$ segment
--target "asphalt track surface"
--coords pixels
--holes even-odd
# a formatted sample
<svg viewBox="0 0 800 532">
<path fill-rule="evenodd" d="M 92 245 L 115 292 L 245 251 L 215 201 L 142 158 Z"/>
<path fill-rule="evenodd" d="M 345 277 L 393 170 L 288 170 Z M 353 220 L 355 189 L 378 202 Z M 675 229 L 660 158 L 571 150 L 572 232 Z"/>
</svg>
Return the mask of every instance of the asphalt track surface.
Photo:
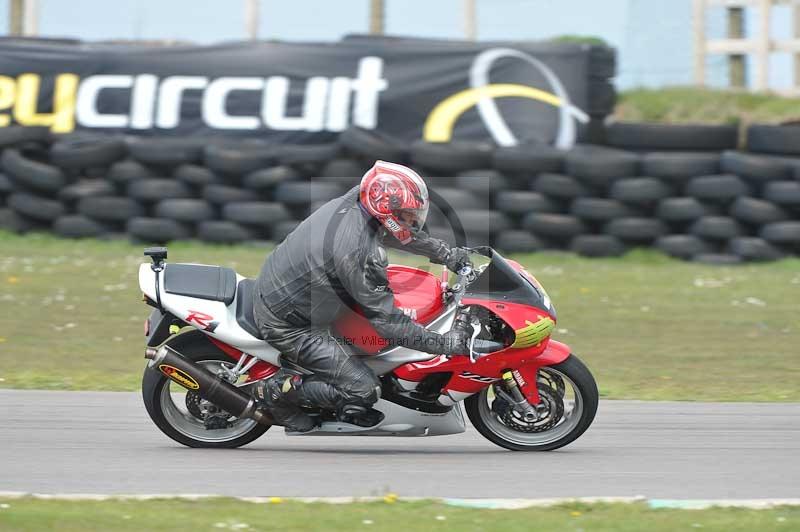
<svg viewBox="0 0 800 532">
<path fill-rule="evenodd" d="M 544 453 L 507 452 L 485 440 L 470 426 L 465 434 L 428 438 L 289 437 L 274 427 L 252 445 L 236 450 L 201 450 L 185 448 L 162 435 L 148 418 L 138 393 L 13 391 L 0 390 L 0 492 L 123 494 L 182 493 L 242 496 L 367 496 L 393 492 L 402 496 L 520 498 L 614 496 L 644 496 L 651 498 L 722 499 L 790 498 L 800 496 L 800 404 L 738 404 L 602 401 L 594 424 L 578 441 L 559 451 Z"/>
</svg>

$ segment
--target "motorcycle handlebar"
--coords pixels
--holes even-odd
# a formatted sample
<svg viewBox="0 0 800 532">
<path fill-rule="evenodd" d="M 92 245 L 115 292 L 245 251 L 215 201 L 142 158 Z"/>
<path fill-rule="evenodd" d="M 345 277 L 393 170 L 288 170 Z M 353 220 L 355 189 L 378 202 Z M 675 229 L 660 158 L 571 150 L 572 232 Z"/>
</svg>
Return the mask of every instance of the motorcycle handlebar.
<svg viewBox="0 0 800 532">
<path fill-rule="evenodd" d="M 474 331 L 469 345 L 470 349 L 470 358 L 474 363 L 479 357 L 476 355 L 487 355 L 505 348 L 505 345 L 501 342 L 476 338 L 478 331 Z M 458 288 L 456 296 L 457 302 L 465 291 L 468 284 L 472 282 L 477 278 L 477 274 L 472 264 L 465 265 L 457 271 L 458 280 Z M 466 248 L 473 253 L 478 253 L 486 256 L 491 257 L 493 250 L 487 247 L 480 247 L 478 248 Z"/>
<path fill-rule="evenodd" d="M 475 271 L 474 266 L 470 261 L 470 264 L 463 266 L 457 273 L 458 277 L 458 281 L 463 286 L 474 281 L 478 274 Z M 494 252 L 492 248 L 488 246 L 478 246 L 476 247 L 464 247 L 469 252 L 491 258 Z"/>
<path fill-rule="evenodd" d="M 457 272 L 459 276 L 466 277 L 470 275 L 474 272 L 472 265 L 470 264 L 471 265 L 466 265 L 464 266 Z"/>
<path fill-rule="evenodd" d="M 476 338 L 472 344 L 472 350 L 477 353 L 486 354 L 501 350 L 506 346 L 503 343 L 490 340 L 480 339 Z"/>
</svg>

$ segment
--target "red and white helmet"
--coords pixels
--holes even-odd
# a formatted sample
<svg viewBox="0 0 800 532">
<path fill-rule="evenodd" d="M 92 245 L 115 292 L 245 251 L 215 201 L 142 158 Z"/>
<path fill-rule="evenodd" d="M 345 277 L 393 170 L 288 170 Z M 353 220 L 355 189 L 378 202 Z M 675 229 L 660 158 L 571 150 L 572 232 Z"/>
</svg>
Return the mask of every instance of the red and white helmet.
<svg viewBox="0 0 800 532">
<path fill-rule="evenodd" d="M 381 161 L 377 161 L 373 167 L 363 176 L 360 186 L 359 200 L 368 213 L 374 217 L 403 244 L 407 244 L 414 239 L 414 232 L 422 227 L 427 217 L 429 202 L 427 186 L 420 176 L 410 168 L 397 164 Z"/>
</svg>

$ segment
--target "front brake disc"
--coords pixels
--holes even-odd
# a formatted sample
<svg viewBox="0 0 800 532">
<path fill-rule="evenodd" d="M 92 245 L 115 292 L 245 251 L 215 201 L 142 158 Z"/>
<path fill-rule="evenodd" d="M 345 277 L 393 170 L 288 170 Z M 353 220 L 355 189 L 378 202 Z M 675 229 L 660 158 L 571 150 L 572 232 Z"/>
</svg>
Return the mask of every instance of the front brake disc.
<svg viewBox="0 0 800 532">
<path fill-rule="evenodd" d="M 549 430 L 555 426 L 561 419 L 564 413 L 564 405 L 562 396 L 554 389 L 540 380 L 538 384 L 540 400 L 547 408 L 546 414 L 538 419 L 534 422 L 525 421 L 521 413 L 512 408 L 508 409 L 500 419 L 508 427 L 518 431 L 527 433 L 542 432 Z"/>
<path fill-rule="evenodd" d="M 541 369 L 537 375 L 537 379 L 540 384 L 548 385 L 549 387 L 554 388 L 562 399 L 565 397 L 566 389 L 563 378 L 558 374 L 549 372 L 545 369 Z"/>
</svg>

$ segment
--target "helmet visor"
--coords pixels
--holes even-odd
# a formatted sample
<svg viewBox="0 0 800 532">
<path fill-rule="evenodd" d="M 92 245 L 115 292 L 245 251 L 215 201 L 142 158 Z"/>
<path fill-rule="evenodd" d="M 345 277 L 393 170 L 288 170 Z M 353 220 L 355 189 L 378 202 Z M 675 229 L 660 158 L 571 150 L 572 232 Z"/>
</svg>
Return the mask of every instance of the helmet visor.
<svg viewBox="0 0 800 532">
<path fill-rule="evenodd" d="M 415 209 L 397 209 L 394 213 L 399 222 L 400 222 L 414 232 L 420 230 L 425 223 L 428 212 L 427 202 L 423 208 Z"/>
</svg>

